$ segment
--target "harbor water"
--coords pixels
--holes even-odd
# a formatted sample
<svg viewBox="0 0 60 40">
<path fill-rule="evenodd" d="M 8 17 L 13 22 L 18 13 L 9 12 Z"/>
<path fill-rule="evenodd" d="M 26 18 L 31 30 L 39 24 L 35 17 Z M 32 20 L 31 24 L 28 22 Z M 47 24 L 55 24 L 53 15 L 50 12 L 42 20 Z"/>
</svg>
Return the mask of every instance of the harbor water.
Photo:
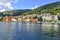
<svg viewBox="0 0 60 40">
<path fill-rule="evenodd" d="M 58 23 L 36 23 L 24 22 L 25 23 L 21 22 L 0 22 L 0 40 L 60 40 L 60 24 Z"/>
</svg>

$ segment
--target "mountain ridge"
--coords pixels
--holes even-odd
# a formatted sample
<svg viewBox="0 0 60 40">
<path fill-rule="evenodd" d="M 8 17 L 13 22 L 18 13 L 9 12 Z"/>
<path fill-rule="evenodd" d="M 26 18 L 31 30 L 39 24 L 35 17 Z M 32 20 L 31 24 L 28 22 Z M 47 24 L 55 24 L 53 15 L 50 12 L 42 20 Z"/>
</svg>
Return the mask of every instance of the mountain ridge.
<svg viewBox="0 0 60 40">
<path fill-rule="evenodd" d="M 27 13 L 27 14 L 41 14 L 42 13 L 42 11 L 46 10 L 48 12 L 52 13 L 52 14 L 56 14 L 56 12 L 55 13 L 54 12 L 52 12 L 52 10 L 55 11 L 56 9 L 60 9 L 60 1 L 59 2 L 54 2 L 54 3 L 46 4 L 46 5 L 41 6 Z M 55 10 L 54 9 L 55 9 Z M 60 10 L 59 11 L 60 11 Z M 59 12 L 60 13 L 60 12 Z"/>
<path fill-rule="evenodd" d="M 23 15 L 32 14 L 36 14 L 47 13 L 48 12 L 52 14 L 53 15 L 57 15 L 55 14 L 60 13 L 60 1 L 56 2 L 44 5 L 39 7 L 32 10 L 33 9 L 26 9 L 16 10 L 11 10 L 9 13 L 7 10 L 8 14 L 3 14 L 5 13 L 4 12 L 0 12 L 0 16 L 7 16 L 5 15 L 12 16 L 16 16 Z M 11 11 L 13 11 L 12 15 L 9 14 Z"/>
</svg>

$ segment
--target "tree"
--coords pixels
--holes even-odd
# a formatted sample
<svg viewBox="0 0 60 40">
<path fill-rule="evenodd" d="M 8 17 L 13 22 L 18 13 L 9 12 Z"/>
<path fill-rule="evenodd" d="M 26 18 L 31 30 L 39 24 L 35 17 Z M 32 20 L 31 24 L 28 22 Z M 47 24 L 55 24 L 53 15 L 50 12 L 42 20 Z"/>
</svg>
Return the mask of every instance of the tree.
<svg viewBox="0 0 60 40">
<path fill-rule="evenodd" d="M 13 11 L 4 11 L 5 16 L 9 16 L 13 15 Z"/>
</svg>

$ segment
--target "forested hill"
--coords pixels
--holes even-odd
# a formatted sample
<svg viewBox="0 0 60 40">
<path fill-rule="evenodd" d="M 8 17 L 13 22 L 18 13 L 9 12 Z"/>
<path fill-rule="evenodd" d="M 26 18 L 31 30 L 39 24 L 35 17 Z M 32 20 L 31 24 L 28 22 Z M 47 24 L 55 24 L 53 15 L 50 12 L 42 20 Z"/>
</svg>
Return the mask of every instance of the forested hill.
<svg viewBox="0 0 60 40">
<path fill-rule="evenodd" d="M 56 2 L 48 4 L 47 4 L 39 7 L 27 13 L 28 14 L 39 14 L 49 12 L 53 15 L 58 14 L 56 13 L 60 13 L 60 2 Z"/>
<path fill-rule="evenodd" d="M 47 4 L 39 7 L 32 10 L 33 9 L 28 9 L 18 10 L 14 10 L 2 12 L 1 11 L 0 16 L 7 16 L 5 15 L 10 16 L 16 16 L 21 15 L 34 14 L 40 14 L 49 12 L 50 13 L 53 15 L 58 14 L 56 13 L 60 13 L 60 2 L 55 2 L 53 3 Z"/>
<path fill-rule="evenodd" d="M 10 16 L 18 16 L 26 12 L 28 12 L 32 10 L 30 9 L 22 9 L 20 10 L 14 10 L 8 11 L 0 12 L 0 16 L 7 16 L 5 15 Z"/>
<path fill-rule="evenodd" d="M 23 14 L 23 13 L 31 11 L 31 9 L 25 9 L 21 10 L 13 10 L 14 12 L 13 11 L 13 16 L 17 16 Z"/>
</svg>

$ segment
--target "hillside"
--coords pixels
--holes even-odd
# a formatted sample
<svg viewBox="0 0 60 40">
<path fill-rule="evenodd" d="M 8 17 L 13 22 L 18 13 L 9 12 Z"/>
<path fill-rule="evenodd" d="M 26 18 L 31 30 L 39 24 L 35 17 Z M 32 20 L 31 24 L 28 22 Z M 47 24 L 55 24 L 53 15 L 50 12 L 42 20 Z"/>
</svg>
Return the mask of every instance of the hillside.
<svg viewBox="0 0 60 40">
<path fill-rule="evenodd" d="M 13 16 L 17 16 L 23 14 L 23 13 L 31 11 L 31 9 L 25 9 L 21 10 L 13 10 L 14 12 L 13 11 Z"/>
<path fill-rule="evenodd" d="M 56 13 L 60 13 L 60 2 L 55 2 L 53 3 L 52 3 L 44 5 L 32 10 L 30 9 L 26 9 L 18 10 L 14 10 L 2 12 L 1 11 L 0 16 L 7 16 L 5 15 L 10 16 L 16 16 L 21 15 L 34 14 L 40 14 L 49 12 L 50 13 L 53 15 L 58 14 Z M 4 13 L 5 13 L 5 14 L 4 15 Z"/>
<path fill-rule="evenodd" d="M 27 13 L 28 14 L 39 14 L 49 12 L 53 15 L 58 14 L 56 13 L 60 13 L 60 2 L 56 2 L 48 4 L 47 4 L 39 7 Z"/>
<path fill-rule="evenodd" d="M 10 16 L 18 16 L 26 12 L 28 12 L 32 10 L 30 9 L 23 9 L 21 10 L 14 10 L 8 11 L 0 12 L 0 16 L 7 16 L 5 15 Z"/>
</svg>

